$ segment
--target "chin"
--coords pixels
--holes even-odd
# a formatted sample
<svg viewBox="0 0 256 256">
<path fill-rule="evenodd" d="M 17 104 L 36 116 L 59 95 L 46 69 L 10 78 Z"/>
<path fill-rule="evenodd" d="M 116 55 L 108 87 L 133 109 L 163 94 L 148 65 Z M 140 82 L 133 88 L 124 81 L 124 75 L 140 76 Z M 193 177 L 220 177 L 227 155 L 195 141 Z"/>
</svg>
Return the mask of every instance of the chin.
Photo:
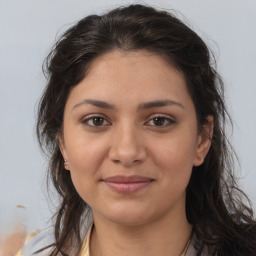
<svg viewBox="0 0 256 256">
<path fill-rule="evenodd" d="M 120 225 L 129 226 L 135 226 L 142 225 L 151 221 L 155 218 L 157 218 L 156 214 L 155 214 L 149 211 L 151 210 L 140 209 L 133 207 L 124 207 L 126 208 L 112 209 L 107 213 L 106 213 L 102 216 L 104 217 L 113 223 Z"/>
<path fill-rule="evenodd" d="M 143 217 L 140 216 L 133 216 L 135 215 L 129 216 L 123 216 L 125 215 L 117 217 L 113 218 L 113 216 L 110 220 L 114 223 L 120 225 L 132 227 L 139 226 L 144 224 L 148 222 L 144 215 Z"/>
</svg>

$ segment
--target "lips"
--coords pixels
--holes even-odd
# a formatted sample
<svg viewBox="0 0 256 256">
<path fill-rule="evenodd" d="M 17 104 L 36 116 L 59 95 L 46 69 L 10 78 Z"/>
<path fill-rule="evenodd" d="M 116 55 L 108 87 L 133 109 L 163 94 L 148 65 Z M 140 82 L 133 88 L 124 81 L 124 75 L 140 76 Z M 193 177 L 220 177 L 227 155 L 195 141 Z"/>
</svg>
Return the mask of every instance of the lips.
<svg viewBox="0 0 256 256">
<path fill-rule="evenodd" d="M 122 193 L 134 193 L 145 188 L 150 185 L 153 181 L 153 179 L 147 177 L 135 175 L 131 176 L 122 176 L 118 175 L 120 176 L 112 176 L 107 178 L 103 180 L 106 185 L 111 189 L 117 192 Z"/>
</svg>

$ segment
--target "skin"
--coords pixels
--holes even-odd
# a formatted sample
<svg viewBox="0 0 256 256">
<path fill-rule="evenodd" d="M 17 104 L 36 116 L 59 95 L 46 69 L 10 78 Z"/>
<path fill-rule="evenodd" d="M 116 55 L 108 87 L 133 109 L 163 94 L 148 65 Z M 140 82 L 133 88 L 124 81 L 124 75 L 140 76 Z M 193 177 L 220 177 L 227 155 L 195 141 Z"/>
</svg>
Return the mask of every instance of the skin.
<svg viewBox="0 0 256 256">
<path fill-rule="evenodd" d="M 92 256 L 125 255 L 180 255 L 190 237 L 191 231 L 191 226 L 187 221 L 185 211 L 185 191 L 191 175 L 192 167 L 202 164 L 210 146 L 210 141 L 206 135 L 212 134 L 213 120 L 208 116 L 208 123 L 204 128 L 205 133 L 199 133 L 194 105 L 188 92 L 183 74 L 170 65 L 160 56 L 144 51 L 129 52 L 124 53 L 116 50 L 101 56 L 93 61 L 86 77 L 76 86 L 72 89 L 66 103 L 64 114 L 63 131 L 59 136 L 60 148 L 64 157 L 67 161 L 65 167 L 71 174 L 72 180 L 76 189 L 85 202 L 89 204 L 92 210 L 95 225 L 91 239 L 90 252 Z M 117 175 L 125 176 L 138 175 L 151 179 L 149 184 L 136 192 L 128 193 L 121 193 L 112 189 L 106 184 L 105 179 Z M 103 104 L 95 104 L 95 101 L 102 101 L 108 104 L 108 108 Z M 144 104 L 159 102 L 163 104 Z M 91 117 L 97 117 L 95 123 Z"/>
<path fill-rule="evenodd" d="M 24 228 L 20 227 L 18 227 L 2 239 L 0 237 L 0 255 L 8 256 L 12 256 L 16 255 L 16 254 L 23 245 L 24 243 L 26 234 Z"/>
</svg>

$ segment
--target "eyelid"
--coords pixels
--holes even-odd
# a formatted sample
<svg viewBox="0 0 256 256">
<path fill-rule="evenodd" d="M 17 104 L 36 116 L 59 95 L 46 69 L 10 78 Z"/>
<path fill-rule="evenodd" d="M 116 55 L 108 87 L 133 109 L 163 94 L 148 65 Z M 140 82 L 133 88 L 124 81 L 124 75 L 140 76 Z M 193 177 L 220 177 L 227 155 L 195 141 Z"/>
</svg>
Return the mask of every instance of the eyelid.
<svg viewBox="0 0 256 256">
<path fill-rule="evenodd" d="M 88 115 L 83 118 L 82 118 L 81 122 L 89 127 L 98 128 L 104 127 L 108 125 L 112 125 L 111 124 L 106 117 L 102 114 L 91 114 L 89 115 Z M 103 121 L 109 123 L 107 124 L 98 126 L 94 125 L 87 124 L 89 123 L 87 122 L 93 119 L 94 118 L 101 118 L 105 120 Z"/>
<path fill-rule="evenodd" d="M 174 123 L 176 123 L 175 119 L 169 115 L 163 114 L 152 114 L 154 115 L 150 115 L 147 119 L 149 120 L 144 123 L 147 124 L 155 118 L 165 118 L 163 119 L 168 120 L 169 123 L 166 125 L 161 126 L 151 125 L 148 126 L 154 126 L 160 128 L 166 127 Z"/>
<path fill-rule="evenodd" d="M 91 114 L 87 115 L 81 119 L 81 122 L 89 127 L 94 128 L 101 128 L 107 126 L 112 125 L 112 124 L 104 114 L 96 113 L 95 114 Z M 147 120 L 144 124 L 154 127 L 163 128 L 168 126 L 174 123 L 176 123 L 176 120 L 172 117 L 170 115 L 164 114 L 160 114 L 155 113 L 157 114 L 152 114 L 150 115 L 146 118 Z M 149 122 L 153 120 L 155 118 L 162 118 L 166 120 L 164 121 L 168 121 L 168 124 L 165 124 L 161 126 L 154 125 L 150 125 Z M 104 123 L 107 122 L 107 124 L 99 125 L 100 126 L 88 124 L 90 123 L 87 123 L 94 118 L 100 118 L 104 119 Z"/>
</svg>

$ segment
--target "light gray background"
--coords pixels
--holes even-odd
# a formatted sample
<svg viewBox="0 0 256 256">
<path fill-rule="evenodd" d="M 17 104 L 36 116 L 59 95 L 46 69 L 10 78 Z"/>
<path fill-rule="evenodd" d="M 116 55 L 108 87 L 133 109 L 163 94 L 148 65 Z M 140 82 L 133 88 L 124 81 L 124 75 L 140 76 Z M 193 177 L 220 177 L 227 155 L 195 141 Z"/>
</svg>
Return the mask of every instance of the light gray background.
<svg viewBox="0 0 256 256">
<path fill-rule="evenodd" d="M 0 116 L 1 120 L 0 131 L 0 230 L 4 231 L 10 228 L 10 223 L 18 216 L 24 221 L 29 230 L 46 227 L 50 214 L 46 197 L 45 173 L 46 163 L 39 150 L 35 136 L 35 111 L 37 103 L 44 86 L 45 81 L 41 71 L 41 65 L 50 48 L 54 42 L 57 32 L 61 33 L 76 21 L 88 14 L 97 13 L 99 14 L 121 4 L 136 3 L 135 1 L 97 0 L 44 0 L 40 1 L 32 0 L 0 0 Z M 256 205 L 256 155 L 256 116 L 255 112 L 256 108 L 255 98 L 256 92 L 255 80 L 256 56 L 256 0 L 149 0 L 144 2 L 161 8 L 177 10 L 180 17 L 184 15 L 186 20 L 206 41 L 213 49 L 217 58 L 219 71 L 223 77 L 227 88 L 229 108 L 235 124 L 232 140 L 241 162 L 241 182 L 245 190 Z M 18 203 L 26 206 L 28 210 L 16 209 Z"/>
</svg>

